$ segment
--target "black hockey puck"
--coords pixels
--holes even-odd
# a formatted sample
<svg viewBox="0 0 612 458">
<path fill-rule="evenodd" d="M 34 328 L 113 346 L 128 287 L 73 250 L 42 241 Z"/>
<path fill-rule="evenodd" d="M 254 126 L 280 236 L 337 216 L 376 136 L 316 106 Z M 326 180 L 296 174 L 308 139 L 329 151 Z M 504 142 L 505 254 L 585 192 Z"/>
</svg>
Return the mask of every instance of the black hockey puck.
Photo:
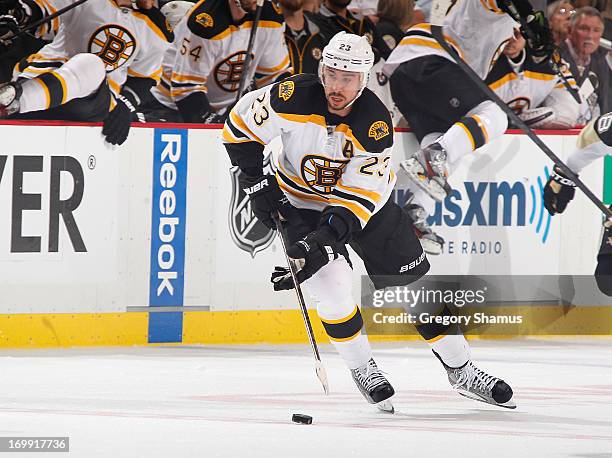
<svg viewBox="0 0 612 458">
<path fill-rule="evenodd" d="M 301 414 L 293 414 L 292 417 L 292 421 L 296 423 L 305 424 L 312 424 L 312 417 L 307 415 Z"/>
</svg>

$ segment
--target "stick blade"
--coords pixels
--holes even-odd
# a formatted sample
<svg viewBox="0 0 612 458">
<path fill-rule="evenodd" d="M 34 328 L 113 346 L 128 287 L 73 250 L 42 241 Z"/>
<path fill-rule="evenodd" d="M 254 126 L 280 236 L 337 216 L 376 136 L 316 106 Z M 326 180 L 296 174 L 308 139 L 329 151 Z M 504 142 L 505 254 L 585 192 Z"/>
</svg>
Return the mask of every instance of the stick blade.
<svg viewBox="0 0 612 458">
<path fill-rule="evenodd" d="M 329 388 L 327 376 L 326 371 L 324 367 L 320 361 L 317 361 L 315 365 L 316 374 L 322 385 L 324 390 L 325 395 L 329 395 Z"/>
</svg>

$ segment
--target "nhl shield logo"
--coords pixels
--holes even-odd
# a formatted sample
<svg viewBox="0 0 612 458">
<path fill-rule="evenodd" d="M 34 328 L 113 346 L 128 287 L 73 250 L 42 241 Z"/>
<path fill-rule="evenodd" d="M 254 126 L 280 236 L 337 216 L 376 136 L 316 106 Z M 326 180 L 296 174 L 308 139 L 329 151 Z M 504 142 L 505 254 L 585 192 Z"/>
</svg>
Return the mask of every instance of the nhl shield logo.
<svg viewBox="0 0 612 458">
<path fill-rule="evenodd" d="M 229 225 L 232 238 L 235 244 L 241 249 L 250 253 L 254 259 L 256 253 L 265 250 L 272 242 L 275 235 L 274 231 L 268 228 L 255 217 L 251 209 L 251 204 L 248 197 L 242 189 L 239 181 L 242 174 L 238 167 L 232 167 L 230 170 L 232 181 L 232 196 L 229 211 Z M 270 157 L 265 158 L 264 167 L 264 173 L 274 174 L 275 172 L 270 163 Z"/>
</svg>

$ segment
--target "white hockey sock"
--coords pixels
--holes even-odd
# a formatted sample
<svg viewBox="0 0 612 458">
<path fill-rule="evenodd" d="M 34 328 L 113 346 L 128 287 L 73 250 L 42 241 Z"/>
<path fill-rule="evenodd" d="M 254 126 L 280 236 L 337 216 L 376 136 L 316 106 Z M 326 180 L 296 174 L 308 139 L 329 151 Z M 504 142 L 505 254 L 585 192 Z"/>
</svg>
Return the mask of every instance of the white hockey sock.
<svg viewBox="0 0 612 458">
<path fill-rule="evenodd" d="M 461 334 L 459 335 L 446 335 L 439 339 L 433 342 L 427 342 L 431 347 L 440 357 L 447 366 L 454 368 L 460 367 L 467 363 L 470 359 L 470 351 L 469 346 L 464 336 Z"/>
<path fill-rule="evenodd" d="M 59 68 L 23 82 L 22 87 L 23 91 L 19 101 L 21 113 L 43 110 L 58 106 L 76 98 L 86 97 L 96 91 L 106 77 L 105 65 L 99 57 L 93 54 L 83 53 L 74 56 Z"/>
<path fill-rule="evenodd" d="M 508 122 L 505 114 L 493 101 L 485 101 L 476 106 L 450 128 L 443 136 L 440 142 L 443 148 L 447 151 L 449 164 L 453 164 L 459 160 L 466 154 L 479 148 L 491 140 L 500 136 L 505 132 Z"/>
<path fill-rule="evenodd" d="M 347 365 L 349 369 L 355 369 L 367 363 L 372 356 L 371 347 L 365 331 L 363 331 L 350 341 L 336 341 L 330 338 L 330 340 Z"/>
<path fill-rule="evenodd" d="M 352 285 L 352 271 L 346 260 L 342 256 L 340 259 L 330 262 L 304 283 L 304 288 L 315 300 L 317 304 L 317 312 L 332 343 L 346 363 L 350 369 L 354 369 L 366 363 L 371 357 L 371 349 L 366 335 L 363 330 L 363 322 L 360 311 L 351 295 Z"/>
</svg>

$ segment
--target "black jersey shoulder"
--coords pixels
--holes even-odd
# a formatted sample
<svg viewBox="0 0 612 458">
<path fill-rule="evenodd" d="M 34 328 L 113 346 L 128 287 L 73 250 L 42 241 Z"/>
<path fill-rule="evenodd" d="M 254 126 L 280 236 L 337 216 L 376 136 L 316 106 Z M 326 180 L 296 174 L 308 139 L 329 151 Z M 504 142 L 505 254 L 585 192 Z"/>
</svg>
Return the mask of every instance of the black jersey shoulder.
<svg viewBox="0 0 612 458">
<path fill-rule="evenodd" d="M 349 116 L 347 116 L 347 122 L 353 134 L 366 151 L 373 153 L 379 153 L 393 145 L 393 123 L 388 109 L 378 97 L 370 89 L 365 88 L 362 94 L 355 103 Z"/>
<path fill-rule="evenodd" d="M 284 24 L 284 17 L 281 10 L 279 6 L 278 6 L 272 1 L 265 1 L 262 8 L 260 20 L 263 21 L 269 21 L 276 22 L 280 24 Z"/>
<path fill-rule="evenodd" d="M 188 20 L 188 28 L 194 34 L 205 39 L 211 39 L 226 30 L 232 23 L 231 14 L 227 0 L 201 0 L 191 11 Z"/>
<path fill-rule="evenodd" d="M 287 78 L 273 85 L 270 94 L 270 103 L 272 108 L 278 113 L 304 115 L 318 114 L 325 117 L 327 104 L 323 87 L 319 80 L 318 76 L 313 74 L 299 74 Z"/>
<path fill-rule="evenodd" d="M 156 7 L 153 7 L 149 9 L 144 9 L 133 12 L 135 16 L 143 18 L 148 18 L 150 26 L 155 28 L 159 32 L 158 35 L 163 35 L 168 42 L 172 42 L 174 40 L 174 36 L 171 28 L 163 13 Z"/>
</svg>

